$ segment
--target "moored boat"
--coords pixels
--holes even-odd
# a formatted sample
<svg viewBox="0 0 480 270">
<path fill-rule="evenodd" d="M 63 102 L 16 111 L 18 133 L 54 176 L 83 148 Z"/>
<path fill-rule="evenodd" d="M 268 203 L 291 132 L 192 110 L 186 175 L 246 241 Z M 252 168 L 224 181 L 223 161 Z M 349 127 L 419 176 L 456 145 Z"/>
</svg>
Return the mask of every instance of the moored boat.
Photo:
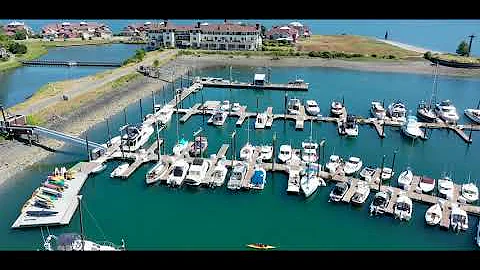
<svg viewBox="0 0 480 270">
<path fill-rule="evenodd" d="M 159 161 L 152 169 L 150 169 L 146 175 L 146 184 L 152 184 L 158 181 L 165 172 L 168 167 L 163 161 Z"/>
<path fill-rule="evenodd" d="M 280 148 L 278 156 L 278 160 L 279 158 L 280 162 L 285 163 L 289 160 L 291 159 L 292 155 L 292 149 L 290 145 L 281 145 Z"/>
<path fill-rule="evenodd" d="M 479 191 L 477 186 L 473 183 L 466 183 L 468 184 L 463 184 L 461 187 L 461 197 L 463 197 L 467 203 L 472 203 L 478 200 L 479 198 Z"/>
<path fill-rule="evenodd" d="M 438 225 L 440 221 L 442 218 L 442 209 L 439 203 L 433 205 L 428 208 L 425 214 L 425 220 L 427 224 L 433 226 Z"/>
<path fill-rule="evenodd" d="M 370 193 L 370 187 L 369 183 L 365 181 L 359 180 L 357 183 L 357 189 L 351 199 L 352 204 L 357 205 L 362 205 L 367 199 Z"/>
<path fill-rule="evenodd" d="M 182 154 L 182 152 L 186 150 L 188 146 L 189 142 L 189 141 L 184 138 L 181 138 L 173 148 L 172 151 L 174 155 L 178 156 Z"/>
<path fill-rule="evenodd" d="M 320 112 L 320 109 L 316 101 L 314 100 L 307 100 L 306 103 L 306 109 L 307 113 L 313 116 L 317 116 Z"/>
<path fill-rule="evenodd" d="M 410 198 L 403 194 L 402 194 L 398 196 L 398 197 L 394 207 L 394 212 L 395 218 L 399 218 L 400 220 L 404 220 L 409 221 L 411 218 L 413 209 L 412 208 L 413 206 L 412 201 Z"/>
<path fill-rule="evenodd" d="M 345 174 L 347 175 L 351 175 L 359 171 L 360 171 L 361 167 L 362 167 L 363 163 L 360 158 L 351 156 L 353 157 L 350 157 L 345 164 L 344 168 L 343 169 Z"/>
<path fill-rule="evenodd" d="M 463 111 L 465 112 L 464 113 L 469 119 L 478 124 L 480 124 L 480 109 L 467 109 Z"/>
<path fill-rule="evenodd" d="M 413 180 L 413 173 L 411 169 L 409 168 L 408 168 L 400 174 L 397 180 L 398 184 L 399 187 L 405 190 L 408 190 Z"/>
<path fill-rule="evenodd" d="M 335 185 L 330 193 L 329 200 L 330 201 L 338 202 L 339 201 L 343 198 L 349 187 L 349 185 L 345 182 L 340 182 Z"/>
<path fill-rule="evenodd" d="M 343 162 L 341 157 L 337 155 L 331 155 L 328 162 L 327 161 L 326 166 L 327 170 L 331 173 L 336 173 L 337 169 L 342 163 Z"/>
<path fill-rule="evenodd" d="M 300 100 L 296 98 L 293 98 L 288 101 L 287 108 L 288 113 L 291 114 L 296 115 L 300 113 L 300 108 L 301 104 Z"/>
<path fill-rule="evenodd" d="M 369 167 L 365 167 L 361 170 L 360 175 L 361 179 L 363 179 L 367 181 L 371 181 L 376 171 L 375 169 Z"/>
<path fill-rule="evenodd" d="M 343 103 L 342 103 L 338 101 L 333 101 L 331 104 L 330 114 L 334 117 L 340 117 L 344 112 L 344 107 Z"/>
<path fill-rule="evenodd" d="M 396 101 L 394 102 L 388 106 L 387 115 L 394 121 L 401 122 L 405 122 L 406 120 L 406 106 L 400 101 Z"/>
<path fill-rule="evenodd" d="M 174 187 L 177 186 L 181 186 L 185 178 L 188 171 L 188 169 L 190 165 L 183 159 L 179 159 L 174 162 L 172 166 L 173 168 L 169 175 L 167 179 L 167 185 Z"/>
<path fill-rule="evenodd" d="M 255 243 L 253 244 L 249 244 L 246 246 L 251 248 L 258 249 L 267 250 L 269 249 L 273 249 L 277 248 L 275 246 L 259 243 Z"/>
<path fill-rule="evenodd" d="M 266 183 L 266 170 L 258 166 L 257 166 L 254 171 L 252 178 L 250 179 L 251 187 L 251 188 L 256 189 L 263 190 Z"/>
<path fill-rule="evenodd" d="M 124 163 L 120 165 L 113 171 L 111 172 L 110 177 L 112 178 L 116 177 L 120 177 L 124 171 L 125 172 L 128 169 L 129 165 L 128 163 Z"/>
<path fill-rule="evenodd" d="M 420 180 L 419 186 L 420 188 L 423 193 L 429 193 L 433 191 L 435 187 L 435 179 L 426 176 L 422 176 Z"/>
<path fill-rule="evenodd" d="M 464 230 L 464 231 L 468 229 L 468 216 L 465 210 L 461 209 L 457 204 L 452 204 L 452 211 L 450 215 L 450 224 L 453 230 L 456 231 Z"/>
<path fill-rule="evenodd" d="M 456 124 L 459 119 L 459 116 L 455 107 L 453 104 L 450 100 L 444 100 L 437 104 L 436 103 L 435 111 L 438 117 L 440 118 L 447 123 L 452 124 Z"/>
<path fill-rule="evenodd" d="M 201 154 L 205 153 L 206 150 L 208 146 L 208 138 L 205 136 L 197 136 L 196 138 L 195 136 L 194 142 L 191 147 L 189 151 L 190 155 L 194 157 L 200 156 Z"/>
<path fill-rule="evenodd" d="M 391 193 L 392 193 L 390 189 L 386 189 L 388 190 L 381 191 L 376 193 L 372 202 L 370 206 L 370 215 L 373 215 L 384 214 L 389 202 L 391 198 Z"/>
<path fill-rule="evenodd" d="M 371 104 L 370 112 L 372 116 L 380 120 L 384 119 L 386 115 L 386 111 L 382 104 L 378 101 L 372 101 Z"/>
<path fill-rule="evenodd" d="M 264 129 L 266 124 L 267 120 L 268 117 L 266 113 L 259 113 L 256 118 L 255 125 L 255 129 Z"/>
</svg>

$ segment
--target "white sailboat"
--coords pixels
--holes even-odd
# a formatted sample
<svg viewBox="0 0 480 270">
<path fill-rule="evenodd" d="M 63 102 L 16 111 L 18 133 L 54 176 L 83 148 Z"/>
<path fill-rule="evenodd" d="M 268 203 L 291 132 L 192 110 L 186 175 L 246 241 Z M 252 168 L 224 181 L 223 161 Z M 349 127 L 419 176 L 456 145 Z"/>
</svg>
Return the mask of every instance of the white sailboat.
<svg viewBox="0 0 480 270">
<path fill-rule="evenodd" d="M 377 101 L 372 101 L 371 104 L 370 112 L 372 116 L 380 120 L 384 119 L 386 115 L 386 111 L 381 103 Z"/>
<path fill-rule="evenodd" d="M 311 120 L 310 129 L 310 134 L 309 141 L 307 142 L 302 142 L 302 149 L 303 147 L 302 156 L 302 160 L 305 162 L 309 163 L 313 163 L 317 161 L 318 159 L 317 151 L 318 147 L 318 144 L 312 142 L 313 122 L 313 120 Z"/>
<path fill-rule="evenodd" d="M 459 119 L 459 116 L 455 107 L 450 100 L 444 100 L 437 104 L 435 108 L 435 113 L 436 111 L 437 116 L 447 123 L 452 124 L 456 124 Z"/>
<path fill-rule="evenodd" d="M 421 101 L 418 106 L 417 111 L 417 116 L 424 121 L 429 122 L 435 122 L 437 118 L 435 111 L 432 105 L 437 87 L 438 63 L 434 70 L 434 79 L 432 91 L 432 95 L 431 96 L 428 104 L 427 105 L 425 101 Z"/>
<path fill-rule="evenodd" d="M 408 190 L 413 180 L 413 173 L 410 168 L 408 168 L 400 174 L 397 180 L 399 187 L 405 190 Z"/>
<path fill-rule="evenodd" d="M 307 113 L 313 116 L 317 116 L 320 112 L 320 109 L 316 101 L 314 100 L 307 100 L 306 103 L 306 109 Z"/>
<path fill-rule="evenodd" d="M 360 180 L 358 181 L 357 182 L 357 189 L 351 199 L 352 204 L 358 205 L 362 205 L 367 199 L 370 193 L 370 187 L 369 182 Z"/>
<path fill-rule="evenodd" d="M 400 101 L 395 101 L 394 103 L 390 104 L 388 108 L 387 115 L 394 121 L 401 122 L 405 122 L 406 120 L 406 106 Z"/>
<path fill-rule="evenodd" d="M 419 186 L 423 193 L 429 193 L 433 191 L 435 187 L 435 179 L 426 176 L 422 176 L 420 180 Z"/>
<path fill-rule="evenodd" d="M 327 170 L 331 173 L 335 173 L 337 170 L 337 169 L 342 163 L 343 162 L 341 158 L 337 155 L 331 155 L 328 162 L 327 162 L 326 166 Z"/>
<path fill-rule="evenodd" d="M 167 185 L 172 186 L 181 186 L 185 178 L 188 171 L 189 165 L 184 159 L 178 159 L 180 160 L 176 160 L 172 166 L 173 168 L 167 179 Z"/>
<path fill-rule="evenodd" d="M 403 194 L 401 194 L 397 199 L 397 200 L 394 207 L 394 212 L 395 218 L 399 218 L 400 220 L 404 220 L 408 221 L 411 219 L 413 208 L 412 210 L 413 205 L 412 201 L 410 198 Z"/>
<path fill-rule="evenodd" d="M 464 113 L 469 119 L 478 124 L 480 124 L 480 109 L 467 109 L 463 111 L 465 112 Z"/>
<path fill-rule="evenodd" d="M 453 198 L 453 194 L 454 184 L 452 180 L 447 176 L 446 176 L 441 179 L 438 179 L 438 189 L 440 197 L 445 198 L 449 200 Z"/>
<path fill-rule="evenodd" d="M 120 177 L 123 172 L 124 172 L 128 169 L 129 165 L 128 163 L 124 163 L 120 165 L 113 171 L 111 172 L 110 177 L 112 178 L 116 177 Z"/>
<path fill-rule="evenodd" d="M 292 155 L 292 149 L 290 145 L 281 145 L 279 150 L 278 159 L 281 161 L 279 162 L 285 163 L 289 160 L 291 159 Z"/>
<path fill-rule="evenodd" d="M 425 220 L 427 224 L 433 226 L 438 225 L 440 221 L 442 218 L 442 208 L 440 204 L 438 203 L 437 203 L 428 208 L 425 214 Z"/>
<path fill-rule="evenodd" d="M 266 124 L 267 120 L 268 117 L 266 113 L 259 113 L 256 118 L 255 125 L 255 129 L 264 129 Z"/>
<path fill-rule="evenodd" d="M 249 140 L 250 128 L 249 118 L 248 117 L 247 132 L 247 141 L 245 145 L 241 148 L 240 153 L 240 159 L 243 160 L 248 160 L 252 157 L 255 150 L 255 147 L 251 144 Z"/>
<path fill-rule="evenodd" d="M 403 123 L 401 130 L 403 134 L 409 138 L 414 139 L 421 138 L 425 138 L 425 135 L 423 130 L 421 129 L 416 117 L 414 116 L 408 116 L 407 121 L 404 125 Z"/>
<path fill-rule="evenodd" d="M 362 167 L 363 163 L 360 158 L 356 157 L 350 157 L 346 163 L 343 169 L 345 174 L 347 175 L 351 175 L 359 171 L 360 171 L 361 167 Z"/>
<path fill-rule="evenodd" d="M 479 190 L 477 186 L 473 183 L 466 183 L 468 184 L 463 184 L 461 187 L 461 197 L 463 197 L 467 203 L 473 203 L 479 199 Z"/>
</svg>

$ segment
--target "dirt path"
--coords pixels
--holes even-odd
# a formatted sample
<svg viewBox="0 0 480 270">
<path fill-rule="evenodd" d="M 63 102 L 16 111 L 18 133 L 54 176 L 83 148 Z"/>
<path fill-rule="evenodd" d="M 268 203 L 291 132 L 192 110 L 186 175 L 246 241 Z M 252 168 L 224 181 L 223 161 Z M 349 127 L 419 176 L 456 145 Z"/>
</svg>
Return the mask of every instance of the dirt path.
<svg viewBox="0 0 480 270">
<path fill-rule="evenodd" d="M 376 40 L 382 42 L 395 46 L 408 50 L 413 51 L 424 54 L 425 52 L 429 51 L 433 54 L 435 53 L 442 54 L 443 52 L 436 51 L 419 47 L 395 41 L 381 39 L 377 38 Z"/>
</svg>

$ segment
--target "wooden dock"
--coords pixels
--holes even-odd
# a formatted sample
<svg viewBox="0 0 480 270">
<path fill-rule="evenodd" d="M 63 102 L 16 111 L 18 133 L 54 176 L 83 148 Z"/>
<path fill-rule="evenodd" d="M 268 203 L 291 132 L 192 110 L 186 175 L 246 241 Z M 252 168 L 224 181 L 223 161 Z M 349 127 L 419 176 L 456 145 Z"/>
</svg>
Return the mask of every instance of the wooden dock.
<svg viewBox="0 0 480 270">
<path fill-rule="evenodd" d="M 207 172 L 204 179 L 203 178 L 202 182 L 203 185 L 214 186 L 214 185 L 212 177 L 213 174 L 218 161 L 226 157 L 226 154 L 229 147 L 229 144 L 223 144 L 217 153 L 215 157 L 216 158 L 210 159 L 211 163 L 210 167 Z"/>
<path fill-rule="evenodd" d="M 239 117 L 239 118 L 236 123 L 236 126 L 241 126 L 245 120 L 247 116 L 246 107 L 247 106 L 241 106 L 240 110 L 237 113 L 237 114 Z"/>
<path fill-rule="evenodd" d="M 303 130 L 304 126 L 304 123 L 307 118 L 308 117 L 310 120 L 310 116 L 308 116 L 305 114 L 305 108 L 302 104 L 299 109 L 299 113 L 296 118 L 295 129 L 299 130 L 297 129 Z"/>
<path fill-rule="evenodd" d="M 290 84 L 275 84 L 267 83 L 263 85 L 258 85 L 250 83 L 238 82 L 231 82 L 215 81 L 209 80 L 211 81 L 204 81 L 198 80 L 195 82 L 201 83 L 204 87 L 227 88 L 245 89 L 272 90 L 295 91 L 308 91 L 308 84 L 304 83 Z"/>
<path fill-rule="evenodd" d="M 260 147 L 256 147 L 254 152 L 252 156 L 248 162 L 248 168 L 244 178 L 242 180 L 240 184 L 242 189 L 250 189 L 251 178 L 252 178 L 255 168 L 256 161 L 260 154 Z"/>
<path fill-rule="evenodd" d="M 187 110 L 186 114 L 181 117 L 179 121 L 183 123 L 187 121 L 193 114 L 195 114 L 202 104 L 200 103 L 196 103 L 194 106 Z"/>
<path fill-rule="evenodd" d="M 355 178 L 350 178 L 351 180 L 349 184 L 349 188 L 342 199 L 342 202 L 346 203 L 350 203 L 351 199 L 357 190 L 357 182 L 362 180 L 360 180 Z"/>
</svg>

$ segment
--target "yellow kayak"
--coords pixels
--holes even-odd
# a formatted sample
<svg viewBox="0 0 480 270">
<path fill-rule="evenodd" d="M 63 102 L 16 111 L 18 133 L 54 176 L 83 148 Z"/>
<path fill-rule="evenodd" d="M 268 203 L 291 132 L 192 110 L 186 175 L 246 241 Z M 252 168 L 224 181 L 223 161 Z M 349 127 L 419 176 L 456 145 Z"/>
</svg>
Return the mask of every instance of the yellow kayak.
<svg viewBox="0 0 480 270">
<path fill-rule="evenodd" d="M 254 243 L 256 244 L 249 244 L 246 246 L 252 248 L 257 249 L 261 249 L 266 250 L 270 249 L 274 249 L 277 247 L 270 245 L 258 243 Z"/>
</svg>

